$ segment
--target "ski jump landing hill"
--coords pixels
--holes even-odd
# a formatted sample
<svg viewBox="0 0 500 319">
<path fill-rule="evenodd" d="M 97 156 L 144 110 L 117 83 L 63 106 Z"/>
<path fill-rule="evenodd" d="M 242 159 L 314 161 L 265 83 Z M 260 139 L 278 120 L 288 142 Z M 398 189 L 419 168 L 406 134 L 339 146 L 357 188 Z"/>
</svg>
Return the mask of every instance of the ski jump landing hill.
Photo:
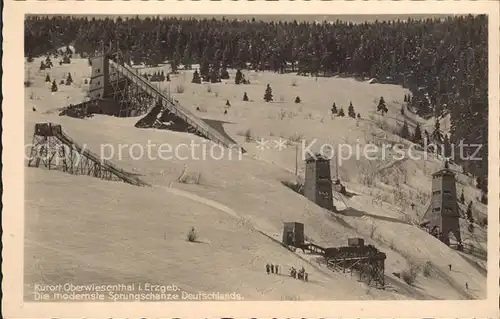
<svg viewBox="0 0 500 319">
<path fill-rule="evenodd" d="M 213 127 L 203 120 L 195 115 L 172 98 L 168 92 L 162 90 L 157 86 L 151 83 L 130 66 L 120 63 L 117 55 L 106 54 L 102 56 L 97 56 L 91 59 L 92 69 L 89 90 L 90 100 L 79 104 L 70 106 L 62 111 L 60 115 L 65 115 L 81 117 L 95 113 L 112 115 L 121 117 L 138 116 L 148 113 L 136 126 L 145 127 L 152 127 L 154 122 L 159 118 L 166 117 L 177 126 L 184 127 L 186 132 L 191 132 L 210 140 L 219 145 L 243 152 L 247 152 L 240 146 L 220 128 Z"/>
</svg>

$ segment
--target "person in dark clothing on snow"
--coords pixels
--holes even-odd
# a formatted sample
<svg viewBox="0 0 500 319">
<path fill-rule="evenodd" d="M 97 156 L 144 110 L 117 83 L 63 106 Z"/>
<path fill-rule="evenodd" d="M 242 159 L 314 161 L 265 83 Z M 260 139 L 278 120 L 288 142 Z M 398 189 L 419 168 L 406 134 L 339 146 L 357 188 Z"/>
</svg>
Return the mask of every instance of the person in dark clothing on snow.
<svg viewBox="0 0 500 319">
<path fill-rule="evenodd" d="M 268 275 L 270 272 L 270 265 L 268 264 L 266 264 L 266 271 Z"/>
<path fill-rule="evenodd" d="M 274 266 L 272 263 L 270 267 L 271 267 L 271 273 L 274 274 Z"/>
</svg>

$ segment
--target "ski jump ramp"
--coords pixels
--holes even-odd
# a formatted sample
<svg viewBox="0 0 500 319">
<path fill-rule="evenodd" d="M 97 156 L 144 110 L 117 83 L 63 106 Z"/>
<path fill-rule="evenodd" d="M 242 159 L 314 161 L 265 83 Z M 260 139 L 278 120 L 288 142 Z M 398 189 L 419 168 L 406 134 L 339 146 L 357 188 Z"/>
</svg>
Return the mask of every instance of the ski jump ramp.
<svg viewBox="0 0 500 319">
<path fill-rule="evenodd" d="M 231 138 L 219 130 L 211 126 L 202 119 L 198 117 L 171 97 L 169 93 L 160 89 L 142 76 L 135 70 L 126 64 L 118 63 L 116 56 L 108 55 L 94 57 L 91 61 L 92 65 L 92 72 L 89 90 L 90 101 L 94 101 L 96 105 L 101 104 L 92 112 L 110 114 L 118 116 L 136 116 L 145 114 L 151 110 L 156 104 L 161 103 L 162 107 L 161 113 L 165 112 L 173 116 L 179 121 L 184 123 L 189 127 L 191 131 L 214 142 L 219 145 L 245 153 L 246 151 Z M 83 102 L 81 107 L 88 107 L 89 102 Z"/>
<path fill-rule="evenodd" d="M 119 168 L 109 161 L 101 159 L 98 155 L 83 147 L 62 131 L 61 125 L 50 123 L 36 123 L 33 138 L 33 142 L 28 163 L 28 167 L 39 167 L 42 165 L 49 169 L 56 169 L 76 175 L 86 175 L 108 180 L 122 181 L 137 186 L 151 186 L 137 177 L 132 173 L 128 172 Z"/>
</svg>

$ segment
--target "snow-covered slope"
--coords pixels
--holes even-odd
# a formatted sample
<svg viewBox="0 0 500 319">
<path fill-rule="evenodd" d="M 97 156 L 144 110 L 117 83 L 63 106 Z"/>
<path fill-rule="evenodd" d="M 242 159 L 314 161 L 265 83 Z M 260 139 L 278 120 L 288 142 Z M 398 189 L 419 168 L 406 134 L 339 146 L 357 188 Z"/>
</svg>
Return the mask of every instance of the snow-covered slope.
<svg viewBox="0 0 500 319">
<path fill-rule="evenodd" d="M 195 159 L 186 148 L 179 154 L 188 158 L 159 159 L 158 145 L 167 143 L 171 146 L 205 141 L 193 135 L 162 130 L 133 128 L 138 118 L 119 118 L 99 116 L 83 120 L 57 116 L 57 108 L 84 100 L 86 85 L 82 82 L 91 74 L 86 59 L 73 59 L 71 64 L 38 72 L 40 61 L 36 60 L 26 64 L 33 85 L 25 90 L 25 143 L 31 143 L 34 123 L 50 121 L 61 124 L 68 135 L 97 153 L 101 152 L 120 167 L 135 172 L 154 187 L 142 188 L 63 173 L 26 168 L 26 284 L 72 280 L 80 283 L 101 281 L 114 282 L 145 280 L 177 284 L 187 291 L 240 292 L 245 299 L 453 299 L 485 298 L 486 288 L 485 262 L 459 253 L 447 247 L 414 225 L 424 212 L 429 199 L 431 173 L 441 168 L 443 163 L 432 156 L 427 159 L 398 158 L 397 151 L 382 146 L 395 143 L 410 144 L 391 133 L 401 122 L 400 110 L 406 90 L 394 85 L 370 84 L 342 78 L 311 78 L 268 73 L 244 72 L 251 85 L 234 85 L 234 71 L 227 83 L 191 85 L 192 71 L 171 75 L 172 81 L 160 84 L 170 89 L 176 99 L 201 117 L 224 121 L 225 130 L 250 152 L 240 158 L 226 154 L 223 159 Z M 384 290 L 370 288 L 347 275 L 333 272 L 283 248 L 270 238 L 280 239 L 283 221 L 304 222 L 306 236 L 317 244 L 328 246 L 345 246 L 349 237 L 360 236 L 387 254 L 386 269 L 388 288 Z M 283 185 L 282 181 L 295 181 L 296 143 L 290 142 L 284 150 L 275 147 L 279 138 L 296 141 L 306 139 L 308 144 L 317 139 L 314 149 L 325 143 L 335 146 L 345 144 L 339 169 L 340 179 L 355 196 L 336 200 L 340 214 L 325 211 Z M 264 270 L 267 262 L 279 263 L 286 273 L 289 267 L 306 267 L 310 274 L 310 283 L 304 283 L 285 276 L 268 277 Z M 458 174 L 457 193 L 464 189 L 466 201 L 473 200 L 475 213 L 486 217 L 486 206 L 476 202 L 478 192 L 473 186 L 473 178 Z M 414 264 L 423 265 L 427 262 L 429 270 L 428 277 L 421 272 L 412 287 L 394 275 Z M 333 102 L 346 113 L 350 100 L 362 119 L 331 117 L 329 111 Z M 368 144 L 377 144 L 376 159 L 368 160 L 362 156 L 346 158 L 351 144 L 352 153 Z M 57 93 L 50 93 L 50 83 L 43 82 L 47 73 L 58 83 L 69 71 L 75 82 L 72 86 L 60 85 Z M 379 97 L 383 95 L 390 112 L 384 118 L 374 113 Z M 485 248 L 486 232 L 477 226 L 471 239 Z M 189 243 L 185 237 L 191 227 L 196 227 L 201 243 Z M 266 103 L 262 100 L 267 83 L 273 88 L 274 103 Z M 199 177 L 199 183 L 178 183 L 180 175 Z M 151 145 L 151 156 L 136 157 L 140 149 L 146 150 Z M 261 149 L 256 141 L 260 138 L 267 139 L 269 148 Z M 304 163 L 299 159 L 298 174 L 303 175 Z M 231 104 L 227 115 L 223 114 L 227 99 Z M 249 102 L 242 102 L 243 92 L 248 93 Z M 293 103 L 297 95 L 303 103 Z M 185 93 L 176 93 L 181 86 Z M 203 157 L 199 150 L 194 157 Z M 454 270 L 447 270 L 451 262 Z"/>
</svg>

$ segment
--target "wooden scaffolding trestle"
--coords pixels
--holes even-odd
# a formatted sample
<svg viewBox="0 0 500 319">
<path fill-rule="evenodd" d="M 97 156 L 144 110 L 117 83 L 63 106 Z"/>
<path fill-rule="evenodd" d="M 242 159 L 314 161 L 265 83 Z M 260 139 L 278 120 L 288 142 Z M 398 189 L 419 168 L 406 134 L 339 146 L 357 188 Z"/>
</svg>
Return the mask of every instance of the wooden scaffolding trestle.
<svg viewBox="0 0 500 319">
<path fill-rule="evenodd" d="M 371 245 L 355 246 L 332 248 L 327 248 L 325 251 L 325 256 L 328 266 L 333 269 L 338 269 L 344 272 L 353 272 L 353 270 L 357 270 L 360 276 L 360 280 L 367 279 L 369 285 L 373 280 L 377 286 L 385 287 L 385 264 L 386 254 L 380 251 L 375 247 Z"/>
<path fill-rule="evenodd" d="M 196 116 L 187 109 L 182 106 L 176 101 L 166 92 L 162 91 L 157 87 L 133 71 L 131 67 L 124 64 L 120 64 L 110 59 L 109 64 L 110 68 L 118 77 L 122 77 L 129 81 L 147 96 L 153 97 L 153 101 L 161 101 L 164 110 L 174 115 L 186 123 L 197 133 L 216 143 L 232 149 L 239 149 L 242 153 L 247 152 L 233 140 L 223 135 L 201 119 Z M 112 83 L 116 81 L 111 81 Z"/>
<path fill-rule="evenodd" d="M 297 222 L 285 222 L 283 229 L 282 244 L 289 249 L 292 247 L 301 249 L 325 258 L 328 267 L 332 270 L 338 270 L 347 271 L 351 273 L 355 270 L 359 272 L 360 280 L 367 280 L 368 285 L 374 282 L 378 286 L 385 287 L 385 264 L 386 254 L 379 251 L 374 245 L 365 245 L 363 238 L 348 238 L 348 246 L 328 248 L 324 248 L 312 242 L 305 242 L 304 224 Z"/>
<path fill-rule="evenodd" d="M 59 115 L 83 118 L 95 114 L 104 114 L 122 117 L 132 117 L 148 114 L 156 105 L 161 104 L 162 108 L 161 112 L 166 114 L 187 126 L 187 131 L 198 135 L 210 140 L 219 145 L 245 153 L 246 151 L 232 139 L 219 131 L 181 105 L 169 93 L 149 81 L 139 74 L 137 70 L 122 62 L 118 53 L 97 56 L 92 59 L 92 73 L 88 93 L 90 100 L 76 105 L 71 105 L 63 109 Z"/>
<path fill-rule="evenodd" d="M 41 165 L 49 169 L 58 169 L 76 175 L 86 175 L 108 180 L 122 181 L 137 186 L 148 186 L 148 184 L 136 177 L 131 173 L 118 168 L 110 162 L 102 159 L 98 156 L 85 148 L 76 143 L 67 135 L 62 130 L 61 125 L 49 123 L 36 123 L 32 145 L 28 162 L 28 167 L 39 167 Z"/>
</svg>

